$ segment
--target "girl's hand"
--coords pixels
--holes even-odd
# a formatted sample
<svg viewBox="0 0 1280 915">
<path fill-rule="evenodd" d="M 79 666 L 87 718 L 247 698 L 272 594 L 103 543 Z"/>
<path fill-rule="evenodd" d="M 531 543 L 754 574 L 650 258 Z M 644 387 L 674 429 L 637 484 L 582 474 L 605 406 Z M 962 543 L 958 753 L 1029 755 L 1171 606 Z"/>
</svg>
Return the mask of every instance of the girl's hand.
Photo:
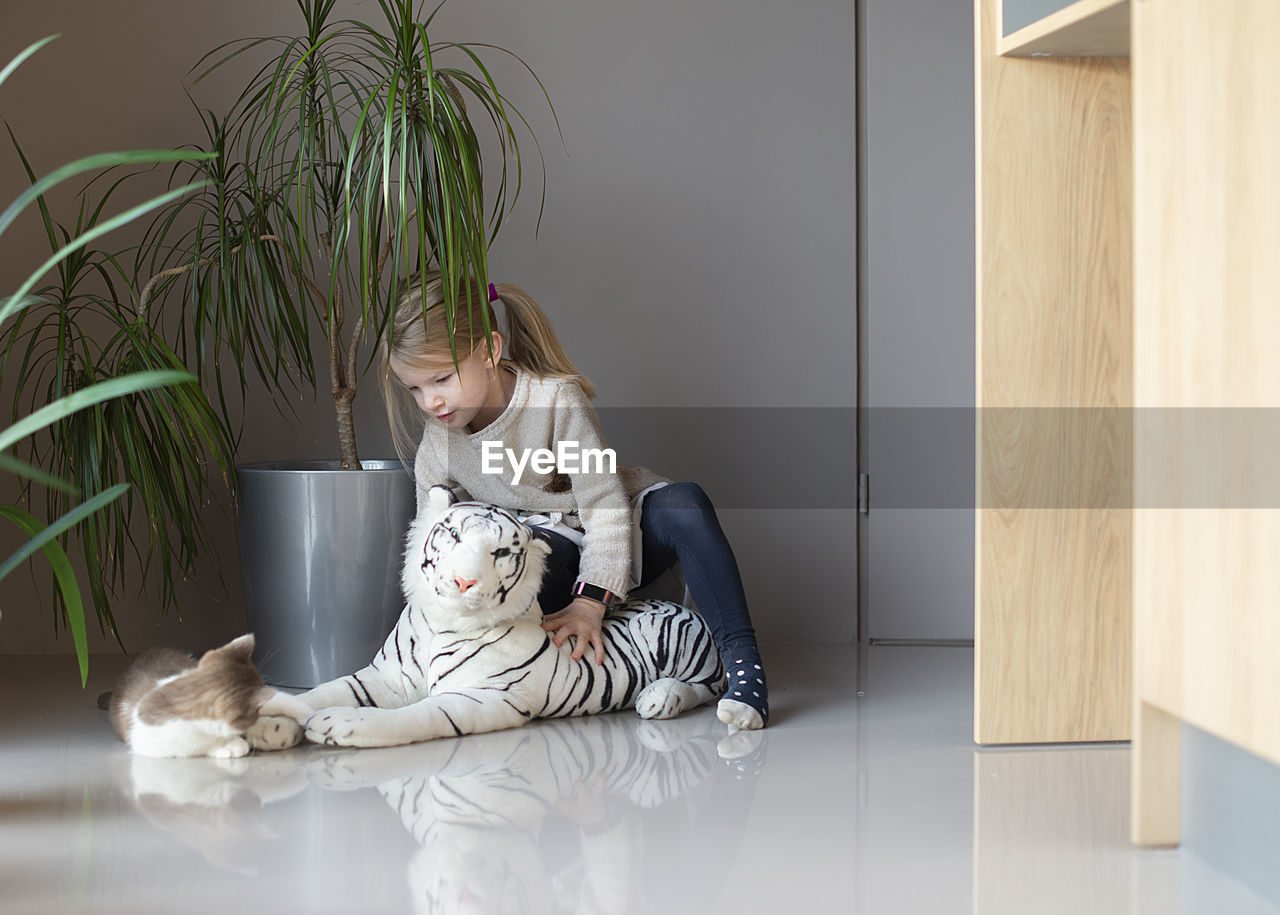
<svg viewBox="0 0 1280 915">
<path fill-rule="evenodd" d="M 579 660 L 584 654 L 588 645 L 594 647 L 594 659 L 596 664 L 603 664 L 604 648 L 602 638 L 602 620 L 606 609 L 603 603 L 586 597 L 578 596 L 564 609 L 544 617 L 542 628 L 553 633 L 552 641 L 558 648 L 568 637 L 573 637 L 572 660 Z"/>
</svg>

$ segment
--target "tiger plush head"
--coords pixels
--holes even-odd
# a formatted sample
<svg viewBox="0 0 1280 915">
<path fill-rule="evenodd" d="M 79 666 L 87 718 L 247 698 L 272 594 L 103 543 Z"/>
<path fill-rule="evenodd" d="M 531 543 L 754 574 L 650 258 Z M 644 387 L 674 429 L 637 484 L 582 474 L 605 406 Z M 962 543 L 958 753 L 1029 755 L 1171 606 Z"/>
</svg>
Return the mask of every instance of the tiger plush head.
<svg viewBox="0 0 1280 915">
<path fill-rule="evenodd" d="M 436 485 L 428 492 L 421 511 L 409 529 L 402 575 L 403 592 L 410 605 L 424 612 L 432 629 L 438 632 L 486 629 L 524 615 L 535 603 L 551 548 L 510 513 L 496 506 L 473 502 L 453 503 L 450 489 Z"/>
</svg>

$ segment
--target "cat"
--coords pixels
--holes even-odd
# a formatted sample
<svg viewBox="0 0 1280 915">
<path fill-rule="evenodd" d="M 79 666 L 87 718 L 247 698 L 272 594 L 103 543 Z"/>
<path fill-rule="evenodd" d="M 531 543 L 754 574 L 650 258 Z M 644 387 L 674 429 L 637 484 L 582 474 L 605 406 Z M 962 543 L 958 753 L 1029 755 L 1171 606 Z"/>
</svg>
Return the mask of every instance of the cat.
<svg viewBox="0 0 1280 915">
<path fill-rule="evenodd" d="M 138 657 L 122 675 L 109 697 L 108 717 L 115 734 L 138 756 L 243 758 L 252 749 L 278 749 L 269 736 L 253 731 L 261 714 L 288 714 L 295 704 L 293 697 L 265 685 L 252 662 L 254 638 L 251 633 L 205 653 L 199 660 L 189 653 L 173 648 L 152 648 Z"/>
</svg>

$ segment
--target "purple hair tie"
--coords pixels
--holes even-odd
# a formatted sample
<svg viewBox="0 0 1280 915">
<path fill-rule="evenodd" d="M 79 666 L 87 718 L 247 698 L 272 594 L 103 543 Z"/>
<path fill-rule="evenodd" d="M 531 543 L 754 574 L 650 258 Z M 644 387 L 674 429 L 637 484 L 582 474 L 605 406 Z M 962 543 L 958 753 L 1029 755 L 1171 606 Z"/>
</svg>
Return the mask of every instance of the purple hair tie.
<svg viewBox="0 0 1280 915">
<path fill-rule="evenodd" d="M 492 282 L 488 285 L 489 301 L 492 302 L 498 300 L 499 297 L 495 286 Z"/>
</svg>

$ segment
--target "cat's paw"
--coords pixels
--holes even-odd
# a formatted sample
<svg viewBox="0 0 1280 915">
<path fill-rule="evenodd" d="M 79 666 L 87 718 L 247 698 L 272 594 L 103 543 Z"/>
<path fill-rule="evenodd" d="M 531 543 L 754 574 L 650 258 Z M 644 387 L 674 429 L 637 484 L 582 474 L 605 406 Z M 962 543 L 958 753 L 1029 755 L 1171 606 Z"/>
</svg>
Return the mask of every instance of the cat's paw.
<svg viewBox="0 0 1280 915">
<path fill-rule="evenodd" d="M 764 727 L 764 721 L 761 713 L 748 704 L 732 699 L 725 698 L 720 700 L 717 706 L 717 716 L 720 721 L 742 730 L 758 730 Z"/>
<path fill-rule="evenodd" d="M 250 747 L 247 741 L 241 737 L 234 737 L 215 747 L 208 753 L 210 757 L 222 759 L 231 758 L 239 758 L 248 755 Z"/>
<path fill-rule="evenodd" d="M 636 701 L 635 708 L 640 717 L 646 719 L 667 719 L 676 717 L 684 710 L 697 704 L 696 690 L 688 684 L 673 678 L 664 678 L 655 681 L 641 691 Z"/>
<path fill-rule="evenodd" d="M 255 723 L 246 733 L 246 739 L 253 749 L 263 751 L 277 751 L 290 748 L 300 743 L 303 738 L 303 728 L 291 718 L 266 715 L 261 715 Z"/>
</svg>

